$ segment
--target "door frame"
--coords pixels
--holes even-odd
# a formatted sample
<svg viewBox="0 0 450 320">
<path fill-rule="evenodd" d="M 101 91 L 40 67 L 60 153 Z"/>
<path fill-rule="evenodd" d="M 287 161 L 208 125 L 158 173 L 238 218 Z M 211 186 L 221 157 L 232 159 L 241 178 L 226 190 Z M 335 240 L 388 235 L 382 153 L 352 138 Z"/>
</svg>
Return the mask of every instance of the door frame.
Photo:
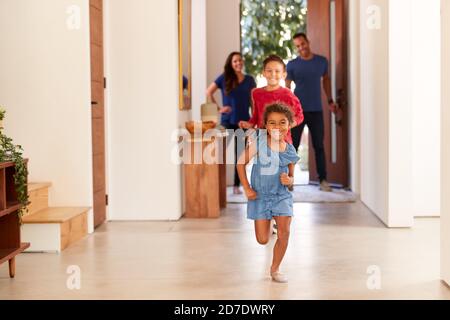
<svg viewBox="0 0 450 320">
<path fill-rule="evenodd" d="M 92 134 L 92 148 L 93 182 L 93 221 L 94 229 L 100 226 L 107 221 L 108 211 L 107 154 L 107 147 L 106 88 L 105 65 L 105 1 L 101 0 L 89 0 L 89 32 L 90 36 L 89 40 L 90 48 L 91 74 L 90 85 L 91 83 L 91 112 Z M 101 10 L 101 30 L 96 33 L 92 27 L 92 10 Z M 102 51 L 101 54 L 101 66 L 94 66 L 94 61 L 93 48 L 95 40 L 99 40 Z M 99 163 L 95 159 L 97 151 L 104 154 L 99 157 L 103 160 Z M 103 180 L 101 190 L 97 190 L 98 178 Z M 101 79 L 96 79 L 97 73 L 101 73 Z M 99 123 L 101 130 L 98 130 Z M 100 138 L 97 136 L 100 131 Z M 96 84 L 95 88 L 92 83 Z"/>
<path fill-rule="evenodd" d="M 350 45 L 351 40 L 350 35 L 354 31 L 349 29 L 357 27 L 350 20 L 350 6 L 348 0 L 342 0 L 344 4 L 342 13 L 340 11 L 340 19 L 343 19 L 343 29 L 342 33 L 344 42 L 342 56 L 347 70 L 344 75 L 343 84 L 346 88 L 346 93 L 344 98 L 345 102 L 345 111 L 344 115 L 346 123 L 346 133 L 343 138 L 347 143 L 343 151 L 347 159 L 345 166 L 345 171 L 346 181 L 345 186 L 354 191 L 359 193 L 359 161 L 359 155 L 356 154 L 359 152 L 359 137 L 353 135 L 359 132 L 359 123 L 355 125 L 355 115 L 359 115 L 358 110 L 352 110 L 358 107 L 354 95 L 354 85 L 356 85 L 356 74 L 354 65 L 350 65 L 350 62 L 355 63 L 350 59 L 351 55 L 355 52 Z M 315 167 L 315 159 L 313 155 L 313 149 L 310 140 L 309 145 L 309 150 L 310 156 L 309 161 L 309 165 Z M 239 5 L 239 15 L 242 20 L 242 3 L 240 0 Z M 240 44 L 242 47 L 242 32 L 240 32 Z M 324 105 L 324 113 L 328 107 Z M 327 151 L 327 158 L 331 157 Z M 314 181 L 310 176 L 310 183 Z M 314 52 L 314 43 L 312 45 Z M 308 30 L 307 35 L 310 37 Z M 358 130 L 354 130 L 356 126 Z M 360 28 L 358 23 L 357 28 Z M 315 178 L 316 173 L 313 174 Z"/>
<path fill-rule="evenodd" d="M 348 187 L 350 179 L 349 176 L 350 161 L 349 146 L 349 132 L 350 122 L 348 102 L 348 58 L 347 54 L 348 48 L 348 31 L 347 27 L 348 23 L 347 4 L 347 0 L 316 0 L 313 2 L 308 1 L 307 28 L 308 37 L 311 43 L 312 51 L 327 58 L 329 63 L 328 74 L 333 81 L 333 70 L 335 73 L 336 92 L 332 92 L 333 98 L 342 108 L 342 117 L 340 125 L 334 121 L 334 117 L 328 108 L 327 97 L 322 89 L 322 99 L 324 122 L 325 127 L 324 134 L 324 141 L 326 160 L 326 167 L 328 175 L 328 181 L 333 185 L 339 187 Z M 318 184 L 314 151 L 311 138 L 309 140 L 309 161 L 310 183 Z M 336 49 L 334 58 L 332 55 L 331 40 L 332 42 L 331 26 L 328 30 L 323 30 L 320 26 L 330 24 L 331 18 L 331 5 L 333 1 L 335 4 L 335 35 L 334 40 Z M 332 126 L 334 125 L 336 137 L 336 162 L 333 162 L 332 142 L 333 138 Z M 332 67 L 334 63 L 336 67 L 335 71 Z M 315 9 L 314 15 L 310 12 Z M 311 30 L 313 24 L 315 30 Z M 342 90 L 342 94 L 338 93 Z"/>
</svg>

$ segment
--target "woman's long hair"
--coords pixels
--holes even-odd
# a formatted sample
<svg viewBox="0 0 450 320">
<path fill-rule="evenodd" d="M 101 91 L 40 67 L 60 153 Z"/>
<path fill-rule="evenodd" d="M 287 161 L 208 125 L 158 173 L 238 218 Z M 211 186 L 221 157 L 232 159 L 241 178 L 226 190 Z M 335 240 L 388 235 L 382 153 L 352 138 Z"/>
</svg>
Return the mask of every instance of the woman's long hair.
<svg viewBox="0 0 450 320">
<path fill-rule="evenodd" d="M 225 91 L 226 95 L 230 94 L 232 90 L 236 88 L 239 84 L 239 81 L 237 76 L 232 66 L 232 61 L 234 56 L 238 55 L 242 57 L 241 53 L 239 52 L 231 52 L 227 58 L 224 69 L 225 87 Z"/>
</svg>

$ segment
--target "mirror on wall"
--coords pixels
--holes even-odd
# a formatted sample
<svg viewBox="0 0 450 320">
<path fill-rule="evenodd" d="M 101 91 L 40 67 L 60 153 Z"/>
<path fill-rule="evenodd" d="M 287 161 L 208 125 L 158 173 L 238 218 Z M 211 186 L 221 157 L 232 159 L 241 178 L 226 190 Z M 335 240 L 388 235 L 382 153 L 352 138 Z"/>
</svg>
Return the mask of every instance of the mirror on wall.
<svg viewBox="0 0 450 320">
<path fill-rule="evenodd" d="M 179 89 L 180 94 L 179 101 L 179 109 L 184 110 L 191 109 L 191 84 L 192 80 L 191 73 L 191 0 L 178 0 L 179 36 Z"/>
</svg>

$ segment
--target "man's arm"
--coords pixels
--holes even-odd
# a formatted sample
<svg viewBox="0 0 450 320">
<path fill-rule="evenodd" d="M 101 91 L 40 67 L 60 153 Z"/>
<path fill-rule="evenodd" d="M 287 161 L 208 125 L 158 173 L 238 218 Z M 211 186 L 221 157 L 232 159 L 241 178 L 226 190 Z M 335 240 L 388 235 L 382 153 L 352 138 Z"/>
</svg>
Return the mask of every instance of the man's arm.
<svg viewBox="0 0 450 320">
<path fill-rule="evenodd" d="M 322 80 L 323 86 L 323 88 L 326 94 L 327 98 L 328 101 L 332 100 L 331 83 L 331 79 L 328 73 L 324 75 Z"/>
<path fill-rule="evenodd" d="M 336 113 L 337 111 L 337 106 L 335 102 L 333 100 L 331 86 L 331 79 L 328 73 L 327 73 L 323 76 L 322 80 L 323 88 L 327 97 L 328 104 L 330 109 L 333 113 Z"/>
</svg>

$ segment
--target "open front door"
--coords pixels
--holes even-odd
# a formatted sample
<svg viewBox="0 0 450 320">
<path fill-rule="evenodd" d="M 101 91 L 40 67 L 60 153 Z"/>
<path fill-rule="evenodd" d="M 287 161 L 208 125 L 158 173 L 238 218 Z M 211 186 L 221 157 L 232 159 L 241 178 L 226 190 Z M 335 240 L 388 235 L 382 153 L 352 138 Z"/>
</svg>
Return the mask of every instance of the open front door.
<svg viewBox="0 0 450 320">
<path fill-rule="evenodd" d="M 313 52 L 327 58 L 329 62 L 329 73 L 332 80 L 332 92 L 334 100 L 340 105 L 341 111 L 337 117 L 329 111 L 327 99 L 324 93 L 322 98 L 324 108 L 325 138 L 324 142 L 325 146 L 328 181 L 334 185 L 346 187 L 349 185 L 349 165 L 348 128 L 349 124 L 347 103 L 347 62 L 346 21 L 346 0 L 308 0 L 307 29 Z M 315 182 L 318 180 L 312 143 L 310 142 L 309 163 L 310 181 Z"/>
</svg>

